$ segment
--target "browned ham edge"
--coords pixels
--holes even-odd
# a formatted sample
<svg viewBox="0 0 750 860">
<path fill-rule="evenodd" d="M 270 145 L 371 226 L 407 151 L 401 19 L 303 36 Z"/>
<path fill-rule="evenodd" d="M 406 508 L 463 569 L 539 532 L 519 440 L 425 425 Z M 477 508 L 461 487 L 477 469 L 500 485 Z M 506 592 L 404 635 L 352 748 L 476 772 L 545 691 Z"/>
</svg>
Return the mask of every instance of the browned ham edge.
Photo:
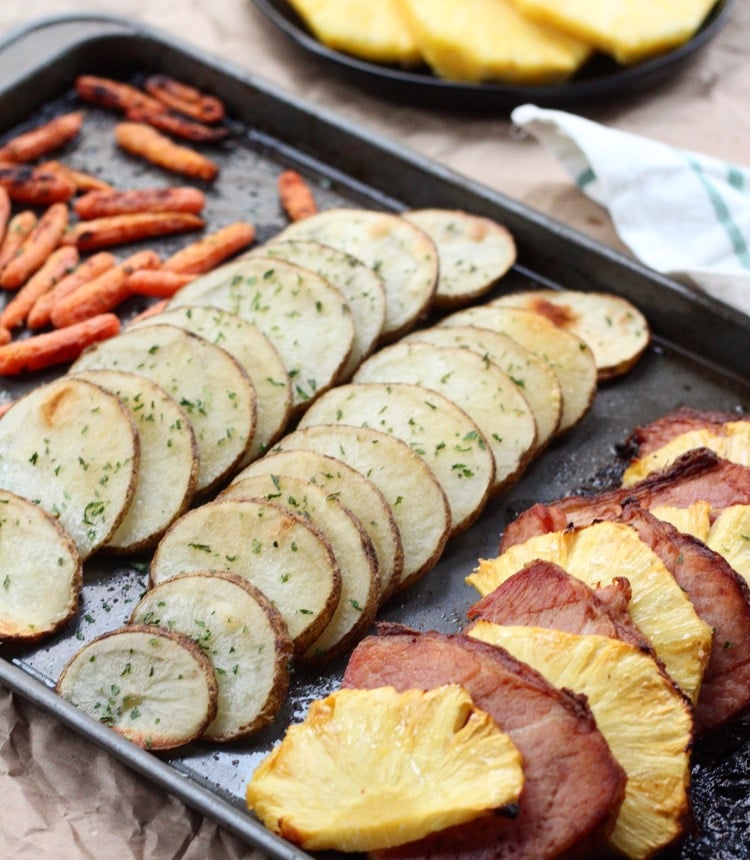
<svg viewBox="0 0 750 860">
<path fill-rule="evenodd" d="M 715 432 L 720 432 L 724 424 L 737 421 L 750 420 L 750 416 L 725 412 L 703 411 L 687 407 L 683 407 L 667 414 L 646 425 L 637 427 L 631 434 L 625 444 L 626 449 L 637 453 L 640 458 L 662 447 L 674 438 L 692 430 L 709 429 Z"/>
<path fill-rule="evenodd" d="M 599 731 L 585 700 L 552 686 L 536 672 L 501 649 L 461 635 L 445 635 L 437 632 L 419 633 L 393 625 L 380 627 L 381 635 L 367 637 L 355 648 L 344 675 L 344 687 L 367 688 L 390 685 L 398 689 L 429 689 L 448 683 L 462 684 L 478 707 L 490 713 L 513 740 L 523 755 L 525 782 L 516 819 L 487 815 L 467 824 L 449 828 L 417 842 L 376 854 L 383 860 L 418 858 L 441 860 L 541 860 L 596 856 L 611 832 L 624 794 L 625 776 Z"/>
</svg>

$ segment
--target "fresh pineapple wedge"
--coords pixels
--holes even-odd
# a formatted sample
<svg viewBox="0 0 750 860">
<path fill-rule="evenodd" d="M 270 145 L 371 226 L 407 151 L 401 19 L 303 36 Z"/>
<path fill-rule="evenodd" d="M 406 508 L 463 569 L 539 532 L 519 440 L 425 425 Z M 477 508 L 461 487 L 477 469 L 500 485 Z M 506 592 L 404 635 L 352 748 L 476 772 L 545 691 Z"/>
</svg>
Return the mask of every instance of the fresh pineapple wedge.
<svg viewBox="0 0 750 860">
<path fill-rule="evenodd" d="M 735 571 L 741 575 L 750 585 L 750 505 L 734 505 L 726 508 L 718 514 L 711 527 L 705 542 L 713 550 L 725 558 Z"/>
<path fill-rule="evenodd" d="M 705 543 L 708 537 L 711 526 L 711 505 L 705 501 L 697 501 L 685 507 L 681 507 L 670 505 L 659 505 L 649 508 L 649 512 L 659 519 L 670 524 L 682 533 L 691 535 Z"/>
<path fill-rule="evenodd" d="M 702 679 L 711 651 L 712 629 L 698 617 L 688 598 L 659 558 L 639 537 L 634 529 L 623 523 L 601 522 L 585 527 L 540 535 L 513 546 L 493 560 L 482 560 L 467 580 L 483 597 L 532 560 L 541 559 L 554 562 L 574 576 L 592 587 L 610 584 L 616 576 L 627 577 L 631 585 L 632 595 L 629 612 L 633 620 L 653 646 L 671 678 L 693 702 L 697 701 Z"/>
<path fill-rule="evenodd" d="M 504 648 L 517 658 L 531 665 L 553 684 L 586 696 L 598 726 L 627 775 L 625 797 L 609 841 L 617 853 L 638 860 L 651 857 L 679 837 L 683 830 L 688 813 L 689 757 L 693 729 L 691 707 L 660 670 L 655 661 L 626 642 L 595 635 L 583 635 L 533 627 L 495 625 L 488 622 L 479 622 L 468 631 L 472 637 Z"/>
<path fill-rule="evenodd" d="M 722 458 L 741 465 L 750 466 L 750 421 L 740 421 L 728 422 L 718 431 L 707 428 L 688 431 L 675 437 L 658 449 L 633 461 L 624 472 L 622 482 L 623 487 L 629 487 L 656 471 L 663 469 L 672 463 L 681 455 L 690 450 L 703 447 L 708 448 Z"/>
<path fill-rule="evenodd" d="M 247 788 L 247 802 L 266 827 L 307 850 L 365 851 L 383 849 L 415 840 L 430 833 L 463 822 L 517 801 L 523 785 L 521 756 L 514 744 L 487 713 L 476 709 L 468 693 L 459 685 L 448 685 L 429 691 L 409 690 L 399 694 L 392 686 L 366 690 L 341 690 L 312 703 L 305 721 L 290 727 L 282 741 L 256 769 Z"/>
</svg>

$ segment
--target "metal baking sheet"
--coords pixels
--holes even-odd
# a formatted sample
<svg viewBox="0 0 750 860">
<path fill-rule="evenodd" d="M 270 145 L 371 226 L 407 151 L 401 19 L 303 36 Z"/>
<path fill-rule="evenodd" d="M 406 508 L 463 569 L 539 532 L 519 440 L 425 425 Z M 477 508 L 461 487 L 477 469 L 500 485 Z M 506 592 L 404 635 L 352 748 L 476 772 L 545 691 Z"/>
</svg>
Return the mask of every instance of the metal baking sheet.
<svg viewBox="0 0 750 860">
<path fill-rule="evenodd" d="M 137 81 L 144 73 L 162 71 L 218 94 L 226 102 L 233 127 L 232 139 L 215 150 L 222 176 L 208 194 L 209 227 L 246 217 L 256 225 L 259 243 L 285 225 L 276 196 L 275 179 L 282 167 L 294 166 L 309 177 L 321 206 L 354 205 L 397 211 L 410 207 L 433 206 L 461 208 L 498 219 L 513 231 L 519 247 L 519 262 L 498 291 L 539 284 L 619 293 L 635 302 L 648 316 L 655 340 L 640 364 L 624 378 L 602 386 L 587 418 L 542 455 L 509 493 L 492 503 L 473 529 L 451 541 L 438 565 L 420 582 L 388 604 L 380 618 L 409 624 L 418 629 L 459 630 L 475 594 L 463 581 L 480 556 L 494 555 L 504 524 L 528 504 L 605 484 L 617 460 L 617 448 L 632 428 L 684 403 L 706 409 L 749 411 L 750 318 L 647 269 L 488 188 L 465 179 L 388 140 L 377 138 L 165 35 L 119 19 L 97 16 L 65 16 L 45 19 L 10 34 L 0 45 L 0 134 L 15 133 L 78 104 L 71 88 L 76 74 L 93 73 Z M 96 557 L 87 563 L 81 609 L 75 622 L 44 645 L 1 655 L 0 682 L 45 709 L 132 768 L 273 858 L 299 858 L 308 856 L 264 830 L 244 808 L 244 790 L 253 770 L 291 722 L 302 717 L 309 702 L 338 687 L 343 661 L 316 675 L 299 674 L 275 726 L 250 741 L 222 747 L 197 744 L 167 756 L 145 753 L 59 699 L 51 690 L 63 665 L 87 640 L 124 622 L 145 587 L 147 558 L 115 562 Z M 750 785 L 750 718 L 696 745 L 693 772 L 695 828 L 668 856 L 673 860 L 749 858 Z M 65 154 L 65 160 L 120 185 L 164 182 L 164 176 L 119 155 L 112 141 L 113 115 L 89 108 L 83 140 Z M 11 398 L 52 375 L 38 374 L 22 381 L 7 382 L 1 397 Z M 170 239 L 157 244 L 157 249 L 170 251 Z M 137 303 L 125 309 L 126 315 L 140 309 Z"/>
</svg>

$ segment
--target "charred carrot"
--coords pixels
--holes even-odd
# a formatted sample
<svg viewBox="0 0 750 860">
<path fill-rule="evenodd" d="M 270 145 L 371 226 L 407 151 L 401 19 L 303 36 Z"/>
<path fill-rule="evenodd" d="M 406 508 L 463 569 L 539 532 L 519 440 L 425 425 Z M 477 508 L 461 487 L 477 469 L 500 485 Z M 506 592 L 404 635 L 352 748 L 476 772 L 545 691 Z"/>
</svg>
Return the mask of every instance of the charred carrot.
<svg viewBox="0 0 750 860">
<path fill-rule="evenodd" d="M 63 240 L 64 244 L 73 244 L 83 251 L 89 251 L 156 237 L 199 229 L 205 225 L 203 219 L 193 213 L 177 212 L 141 212 L 123 214 L 77 222 L 66 234 Z"/>
<path fill-rule="evenodd" d="M 223 120 L 225 116 L 225 109 L 222 101 L 217 98 L 204 93 L 192 86 L 162 74 L 156 74 L 148 77 L 144 83 L 144 89 L 152 96 L 170 108 L 193 118 L 203 123 L 214 123 Z"/>
<path fill-rule="evenodd" d="M 75 185 L 69 178 L 53 170 L 46 169 L 43 165 L 35 166 L 2 162 L 0 166 L 0 186 L 4 187 L 12 200 L 20 204 L 44 206 L 57 202 L 65 202 L 71 198 L 75 192 Z"/>
<path fill-rule="evenodd" d="M 140 108 L 158 111 L 167 109 L 163 103 L 134 86 L 105 77 L 90 75 L 80 75 L 75 82 L 75 88 L 79 97 L 85 101 L 99 106 L 126 112 L 132 109 Z"/>
<path fill-rule="evenodd" d="M 82 262 L 68 275 L 60 280 L 49 292 L 45 293 L 38 298 L 29 312 L 26 322 L 29 329 L 37 330 L 50 324 L 52 308 L 65 297 L 84 284 L 92 280 L 117 264 L 117 260 L 114 255 L 108 252 L 100 252 L 93 255 Z"/>
<path fill-rule="evenodd" d="M 18 134 L 12 138 L 4 145 L 0 147 L 0 161 L 7 161 L 21 163 L 35 161 L 47 153 L 63 146 L 77 136 L 83 125 L 83 112 L 72 112 L 57 117 L 41 125 L 30 131 Z"/>
<path fill-rule="evenodd" d="M 53 251 L 44 263 L 28 280 L 5 307 L 0 315 L 0 326 L 12 330 L 20 326 L 25 322 L 30 311 L 38 299 L 53 288 L 78 263 L 78 252 L 76 248 L 71 246 L 62 246 Z"/>
<path fill-rule="evenodd" d="M 145 123 L 167 134 L 197 143 L 217 143 L 227 138 L 230 130 L 223 126 L 212 126 L 192 120 L 171 111 L 158 112 L 136 109 L 127 112 L 126 116 L 130 121 Z"/>
<path fill-rule="evenodd" d="M 156 315 L 166 309 L 169 300 L 165 298 L 151 305 L 135 316 L 129 321 L 128 325 Z"/>
<path fill-rule="evenodd" d="M 165 261 L 162 268 L 173 272 L 199 274 L 208 271 L 252 243 L 255 237 L 255 230 L 252 224 L 245 222 L 235 222 L 179 250 Z"/>
<path fill-rule="evenodd" d="M 133 272 L 127 277 L 126 285 L 134 294 L 160 298 L 170 298 L 184 286 L 197 276 L 193 274 L 173 272 L 161 269 L 140 269 Z"/>
<path fill-rule="evenodd" d="M 2 242 L 0 246 L 0 273 L 7 264 L 16 256 L 21 246 L 37 225 L 37 216 L 32 210 L 25 210 L 13 216 L 9 222 Z"/>
<path fill-rule="evenodd" d="M 99 191 L 91 191 L 78 198 L 73 204 L 73 210 L 81 220 L 85 220 L 137 212 L 189 212 L 199 214 L 205 206 L 205 195 L 200 189 L 189 186 L 159 188 L 153 187 L 123 190 Z"/>
<path fill-rule="evenodd" d="M 14 257 L 5 267 L 0 274 L 0 285 L 8 289 L 18 288 L 28 280 L 42 265 L 52 252 L 60 245 L 68 223 L 69 211 L 65 203 L 55 203 L 46 209 L 39 219 L 35 227 L 25 240 Z"/>
<path fill-rule="evenodd" d="M 172 172 L 211 182 L 218 176 L 219 168 L 211 159 L 186 146 L 176 143 L 162 133 L 145 123 L 121 122 L 116 125 L 115 134 L 117 142 L 123 149 L 131 154 L 144 159 L 155 165 Z"/>
<path fill-rule="evenodd" d="M 10 222 L 11 215 L 11 203 L 10 198 L 7 192 L 4 188 L 0 187 L 0 243 L 4 238 Z"/>
<path fill-rule="evenodd" d="M 66 327 L 114 309 L 134 294 L 127 285 L 127 278 L 130 273 L 141 268 L 156 268 L 161 261 L 154 251 L 143 251 L 133 255 L 121 263 L 82 285 L 65 297 L 51 309 L 51 323 L 58 328 Z"/>
<path fill-rule="evenodd" d="M 285 170 L 279 175 L 277 183 L 280 202 L 291 221 L 298 221 L 317 213 L 317 205 L 311 189 L 301 175 L 293 170 Z"/>
<path fill-rule="evenodd" d="M 113 314 L 103 314 L 69 327 L 15 341 L 0 347 L 0 375 L 14 375 L 39 370 L 71 361 L 78 357 L 83 350 L 92 343 L 109 338 L 119 333 L 121 327 L 118 317 Z"/>
<path fill-rule="evenodd" d="M 88 192 L 94 190 L 102 191 L 107 190 L 112 190 L 112 186 L 104 180 L 83 171 L 72 168 L 57 161 L 45 161 L 42 166 L 46 171 L 57 173 L 63 177 L 74 186 L 76 192 Z"/>
</svg>

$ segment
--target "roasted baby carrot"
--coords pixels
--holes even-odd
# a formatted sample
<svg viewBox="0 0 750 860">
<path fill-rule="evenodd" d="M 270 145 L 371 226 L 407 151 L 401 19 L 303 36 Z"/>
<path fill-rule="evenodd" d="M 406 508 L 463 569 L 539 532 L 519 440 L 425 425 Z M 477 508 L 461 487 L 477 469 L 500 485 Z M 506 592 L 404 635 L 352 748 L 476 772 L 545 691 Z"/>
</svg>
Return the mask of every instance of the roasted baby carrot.
<svg viewBox="0 0 750 860">
<path fill-rule="evenodd" d="M 57 173 L 63 177 L 74 186 L 76 192 L 88 192 L 94 190 L 104 191 L 105 190 L 112 190 L 112 186 L 107 182 L 89 173 L 65 165 L 58 161 L 48 161 L 43 162 L 43 167 L 46 171 Z"/>
<path fill-rule="evenodd" d="M 145 123 L 121 122 L 116 125 L 115 136 L 118 144 L 126 151 L 166 170 L 206 181 L 212 181 L 217 177 L 219 170 L 218 165 L 202 154 L 188 147 L 174 142 L 167 136 Z"/>
<path fill-rule="evenodd" d="M 0 187 L 0 243 L 4 238 L 10 222 L 11 215 L 11 203 L 10 198 L 7 192 L 4 188 Z"/>
<path fill-rule="evenodd" d="M 29 329 L 37 330 L 50 324 L 52 308 L 65 297 L 84 284 L 92 280 L 117 264 L 116 256 L 108 252 L 100 252 L 93 255 L 82 262 L 68 275 L 60 280 L 51 290 L 38 298 L 29 312 L 26 322 Z"/>
<path fill-rule="evenodd" d="M 21 246 L 34 229 L 38 220 L 36 214 L 30 210 L 24 210 L 13 216 L 9 222 L 0 247 L 0 273 L 7 264 L 16 256 Z"/>
<path fill-rule="evenodd" d="M 61 147 L 77 136 L 82 127 L 84 117 L 82 112 L 72 112 L 57 117 L 41 125 L 30 131 L 16 135 L 0 148 L 0 161 L 6 161 L 20 163 L 35 161 L 47 153 Z"/>
<path fill-rule="evenodd" d="M 169 300 L 165 298 L 151 305 L 135 316 L 129 321 L 128 325 L 154 316 L 166 309 Z"/>
<path fill-rule="evenodd" d="M 279 197 L 282 207 L 287 214 L 291 221 L 298 221 L 317 213 L 317 205 L 311 189 L 307 183 L 300 174 L 293 170 L 285 170 L 279 176 L 277 182 Z"/>
<path fill-rule="evenodd" d="M 181 249 L 165 260 L 162 268 L 174 272 L 198 274 L 206 272 L 252 243 L 255 237 L 255 229 L 252 224 L 245 222 L 235 222 Z"/>
<path fill-rule="evenodd" d="M 123 214 L 77 222 L 66 234 L 63 240 L 64 244 L 73 244 L 83 251 L 90 251 L 150 238 L 199 229 L 205 225 L 203 219 L 193 213 L 181 212 L 140 212 Z"/>
<path fill-rule="evenodd" d="M 0 345 L 8 344 L 12 339 L 12 335 L 9 329 L 3 328 L 0 327 Z"/>
<path fill-rule="evenodd" d="M 176 186 L 172 187 L 151 187 L 122 190 L 98 191 L 91 191 L 78 198 L 73 204 L 73 210 L 80 219 L 85 220 L 137 212 L 189 212 L 197 214 L 203 210 L 206 201 L 205 195 L 200 189 L 189 186 Z"/>
<path fill-rule="evenodd" d="M 118 317 L 113 314 L 103 314 L 69 327 L 14 341 L 0 347 L 0 375 L 16 375 L 41 369 L 75 360 L 87 346 L 97 341 L 106 339 L 119 333 L 121 327 Z"/>
<path fill-rule="evenodd" d="M 69 210 L 65 203 L 55 203 L 46 209 L 39 219 L 35 227 L 19 248 L 18 252 L 0 273 L 0 285 L 8 289 L 15 289 L 24 284 L 42 265 L 52 252 L 60 245 L 68 224 Z"/>
<path fill-rule="evenodd" d="M 19 290 L 0 314 L 0 326 L 12 330 L 24 324 L 31 309 L 40 297 L 52 290 L 54 286 L 74 268 L 78 261 L 78 250 L 72 246 L 62 246 L 53 251 L 42 265 Z"/>
<path fill-rule="evenodd" d="M 152 96 L 170 108 L 193 118 L 203 123 L 214 123 L 223 120 L 225 116 L 225 109 L 222 101 L 215 97 L 209 95 L 192 86 L 162 74 L 156 74 L 148 77 L 144 83 L 144 89 Z"/>
<path fill-rule="evenodd" d="M 75 192 L 75 185 L 70 178 L 47 168 L 43 164 L 35 167 L 25 164 L 19 164 L 4 162 L 0 164 L 0 185 L 4 187 L 13 201 L 21 204 L 42 206 L 69 200 Z"/>
<path fill-rule="evenodd" d="M 184 286 L 196 277 L 196 275 L 169 271 L 161 269 L 140 269 L 131 273 L 126 280 L 126 286 L 134 294 L 160 298 L 170 298 Z"/>
<path fill-rule="evenodd" d="M 126 118 L 132 121 L 145 123 L 167 134 L 197 143 L 217 143 L 227 138 L 230 130 L 223 126 L 212 126 L 192 120 L 171 111 L 158 112 L 141 109 L 128 111 Z"/>
<path fill-rule="evenodd" d="M 81 75 L 76 78 L 75 87 L 78 96 L 85 101 L 102 107 L 114 109 L 124 112 L 132 109 L 141 108 L 157 111 L 166 109 L 163 103 L 137 88 L 129 84 L 105 77 L 90 75 Z"/>
</svg>

